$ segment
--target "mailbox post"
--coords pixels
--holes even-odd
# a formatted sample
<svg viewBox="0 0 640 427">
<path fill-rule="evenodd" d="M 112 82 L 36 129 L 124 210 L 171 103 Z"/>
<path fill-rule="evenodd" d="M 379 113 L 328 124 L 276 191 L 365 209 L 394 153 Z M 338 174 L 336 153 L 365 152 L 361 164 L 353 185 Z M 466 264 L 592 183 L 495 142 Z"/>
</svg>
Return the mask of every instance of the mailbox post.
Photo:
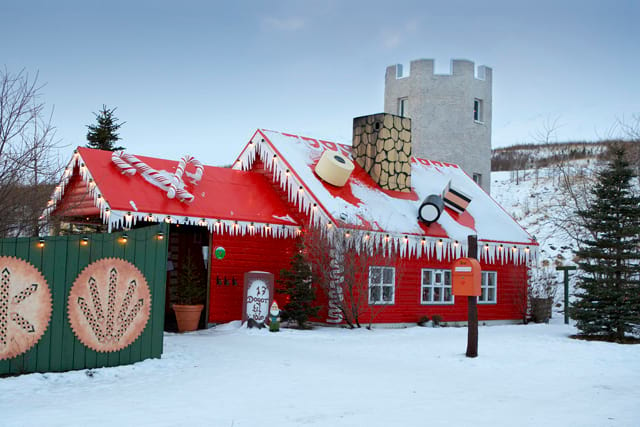
<svg viewBox="0 0 640 427">
<path fill-rule="evenodd" d="M 456 260 L 453 265 L 452 278 L 452 293 L 456 296 L 467 296 L 468 302 L 468 335 L 466 357 L 477 357 L 478 353 L 478 329 L 477 296 L 481 296 L 481 267 L 477 259 L 477 236 L 468 236 L 468 251 L 469 257 Z"/>
</svg>

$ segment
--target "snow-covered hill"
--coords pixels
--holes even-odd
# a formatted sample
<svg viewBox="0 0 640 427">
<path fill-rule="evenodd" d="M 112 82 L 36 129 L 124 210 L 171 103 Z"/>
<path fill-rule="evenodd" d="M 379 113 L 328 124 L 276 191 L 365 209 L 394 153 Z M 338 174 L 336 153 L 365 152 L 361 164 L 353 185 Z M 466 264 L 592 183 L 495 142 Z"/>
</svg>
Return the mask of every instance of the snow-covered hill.
<svg viewBox="0 0 640 427">
<path fill-rule="evenodd" d="M 532 235 L 536 238 L 540 245 L 539 258 L 542 265 L 573 265 L 573 252 L 576 248 L 575 242 L 565 233 L 558 229 L 555 223 L 559 215 L 566 213 L 557 205 L 562 202 L 563 196 L 562 190 L 558 186 L 558 178 L 556 172 L 552 167 L 538 170 L 537 177 L 535 171 L 531 170 L 520 171 L 517 180 L 514 172 L 505 171 L 497 172 L 492 172 L 492 184 L 491 195 L 504 209 Z"/>
</svg>

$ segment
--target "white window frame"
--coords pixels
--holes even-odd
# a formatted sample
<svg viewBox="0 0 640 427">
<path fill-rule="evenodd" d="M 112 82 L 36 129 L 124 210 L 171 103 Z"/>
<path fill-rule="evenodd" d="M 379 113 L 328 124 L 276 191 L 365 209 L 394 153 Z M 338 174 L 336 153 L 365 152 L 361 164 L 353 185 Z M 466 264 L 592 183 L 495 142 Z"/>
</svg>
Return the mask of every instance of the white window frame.
<svg viewBox="0 0 640 427">
<path fill-rule="evenodd" d="M 483 100 L 479 98 L 474 98 L 473 111 L 473 118 L 476 123 L 484 123 L 483 117 L 484 111 Z"/>
<path fill-rule="evenodd" d="M 391 305 L 395 303 L 395 267 L 379 266 L 369 266 L 369 272 L 368 301 L 370 305 Z M 387 301 L 383 301 L 385 288 L 391 288 L 391 300 Z M 372 288 L 379 288 L 378 298 L 373 300 L 372 296 L 373 296 Z M 385 281 L 385 271 L 391 271 L 391 281 Z M 375 275 L 376 277 L 375 271 L 379 270 L 379 280 L 374 283 Z"/>
<path fill-rule="evenodd" d="M 453 296 L 451 282 L 451 270 L 445 269 L 422 269 L 420 279 L 421 283 L 420 292 L 420 300 L 422 305 L 453 305 L 455 301 L 455 297 Z M 425 289 L 430 289 L 429 295 L 430 299 L 425 301 L 424 296 Z M 439 291 L 439 300 L 433 300 L 436 289 Z M 450 296 L 451 300 L 444 300 L 447 289 Z M 425 285 L 425 274 L 429 274 L 429 282 Z M 437 274 L 440 274 L 440 282 L 436 282 Z M 447 275 L 448 277 L 448 286 L 447 283 Z"/>
<path fill-rule="evenodd" d="M 476 301 L 480 304 L 497 304 L 497 271 L 482 271 L 481 290 L 482 292 Z M 493 288 L 493 298 L 489 300 L 489 290 Z M 489 283 L 489 276 L 493 276 L 493 283 L 491 286 Z"/>
<path fill-rule="evenodd" d="M 407 117 L 408 97 L 404 97 L 402 98 L 398 98 L 398 112 L 397 110 L 398 116 L 404 117 Z"/>
</svg>

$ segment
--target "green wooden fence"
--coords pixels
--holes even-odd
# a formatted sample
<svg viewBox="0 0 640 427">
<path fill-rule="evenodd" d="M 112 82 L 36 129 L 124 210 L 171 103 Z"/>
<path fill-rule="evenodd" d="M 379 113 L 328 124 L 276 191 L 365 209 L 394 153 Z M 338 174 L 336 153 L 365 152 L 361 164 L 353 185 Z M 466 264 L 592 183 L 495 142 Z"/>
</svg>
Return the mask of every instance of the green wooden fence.
<svg viewBox="0 0 640 427">
<path fill-rule="evenodd" d="M 169 228 L 166 223 L 117 233 L 45 237 L 43 242 L 38 238 L 13 238 L 0 240 L 0 256 L 12 256 L 29 262 L 40 271 L 46 280 L 51 291 L 53 304 L 51 318 L 47 329 L 35 346 L 26 352 L 11 359 L 0 360 L 0 375 L 40 372 L 63 371 L 129 364 L 149 358 L 158 358 L 162 355 L 164 320 L 167 247 Z M 97 352 L 84 345 L 74 334 L 67 316 L 67 301 L 70 290 L 76 278 L 85 267 L 98 260 L 111 257 L 123 259 L 135 265 L 145 277 L 151 294 L 150 317 L 140 336 L 128 346 L 118 351 L 110 352 Z M 123 233 L 127 238 L 125 243 Z"/>
</svg>

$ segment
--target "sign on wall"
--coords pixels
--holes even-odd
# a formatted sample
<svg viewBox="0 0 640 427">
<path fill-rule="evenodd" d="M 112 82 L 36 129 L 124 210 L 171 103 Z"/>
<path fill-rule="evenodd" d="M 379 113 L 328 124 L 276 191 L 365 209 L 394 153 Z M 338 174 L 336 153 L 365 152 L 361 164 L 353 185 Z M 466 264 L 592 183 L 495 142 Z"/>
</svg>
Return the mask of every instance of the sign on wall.
<svg viewBox="0 0 640 427">
<path fill-rule="evenodd" d="M 249 327 L 257 327 L 262 328 L 268 317 L 270 305 L 273 299 L 274 278 L 273 274 L 266 272 L 253 271 L 245 273 L 245 284 L 244 288 L 243 311 L 243 322 L 247 322 Z"/>
</svg>

